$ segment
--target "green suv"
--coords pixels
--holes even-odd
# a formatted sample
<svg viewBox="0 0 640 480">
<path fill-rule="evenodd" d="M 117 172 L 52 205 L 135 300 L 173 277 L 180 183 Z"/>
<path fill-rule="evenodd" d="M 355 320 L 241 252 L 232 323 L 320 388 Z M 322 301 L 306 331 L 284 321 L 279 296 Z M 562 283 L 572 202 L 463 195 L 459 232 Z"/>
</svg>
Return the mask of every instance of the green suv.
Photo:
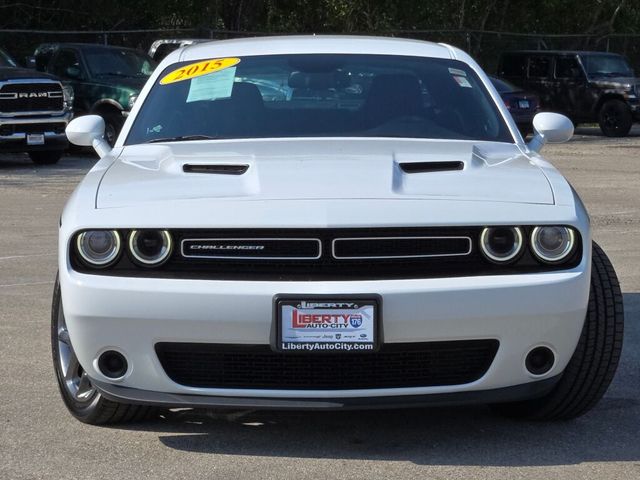
<svg viewBox="0 0 640 480">
<path fill-rule="evenodd" d="M 157 64 L 145 54 L 129 48 L 92 44 L 60 43 L 39 45 L 34 54 L 35 65 L 37 70 L 55 75 L 66 85 L 71 85 L 75 93 L 74 110 L 76 116 L 90 113 L 100 115 L 105 121 L 105 138 L 112 146 L 124 122 L 124 116 L 131 108 L 136 97 Z"/>
</svg>

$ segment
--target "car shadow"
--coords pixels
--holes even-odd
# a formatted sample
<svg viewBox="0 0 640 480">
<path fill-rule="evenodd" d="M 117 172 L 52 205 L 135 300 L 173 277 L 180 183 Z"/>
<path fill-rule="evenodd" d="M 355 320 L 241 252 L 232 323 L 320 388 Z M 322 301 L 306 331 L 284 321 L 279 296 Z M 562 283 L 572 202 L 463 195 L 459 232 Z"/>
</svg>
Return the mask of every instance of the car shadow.
<svg viewBox="0 0 640 480">
<path fill-rule="evenodd" d="M 49 171 L 54 172 L 67 168 L 78 168 L 88 170 L 97 160 L 97 156 L 91 151 L 78 150 L 71 152 L 66 152 L 57 164 L 51 165 L 37 165 L 32 162 L 26 153 L 0 153 L 0 172 L 5 171 L 13 171 L 17 172 L 26 171 Z"/>
<path fill-rule="evenodd" d="M 500 466 L 546 466 L 611 461 L 640 461 L 640 385 L 638 375 L 640 368 L 640 293 L 624 294 L 627 329 L 623 356 L 617 375 L 606 396 L 589 414 L 575 420 L 562 422 L 521 422 L 500 417 L 487 406 L 374 411 L 301 412 L 181 410 L 166 412 L 159 420 L 125 426 L 127 429 L 158 432 L 161 444 L 172 449 L 209 454 L 316 459 L 409 461 L 416 464 Z"/>
<path fill-rule="evenodd" d="M 624 141 L 625 138 L 636 137 L 640 137 L 640 124 L 635 124 L 629 133 L 626 137 L 605 137 L 598 126 L 580 126 L 575 129 L 574 136 L 575 139 L 593 140 L 614 141 Z"/>
<path fill-rule="evenodd" d="M 25 182 L 52 183 L 67 182 L 70 176 L 78 177 L 78 181 L 87 173 L 98 160 L 95 155 L 75 152 L 73 154 L 67 153 L 60 159 L 58 163 L 51 165 L 35 165 L 26 154 L 0 154 L 0 176 L 2 185 L 8 187 L 23 187 Z"/>
</svg>

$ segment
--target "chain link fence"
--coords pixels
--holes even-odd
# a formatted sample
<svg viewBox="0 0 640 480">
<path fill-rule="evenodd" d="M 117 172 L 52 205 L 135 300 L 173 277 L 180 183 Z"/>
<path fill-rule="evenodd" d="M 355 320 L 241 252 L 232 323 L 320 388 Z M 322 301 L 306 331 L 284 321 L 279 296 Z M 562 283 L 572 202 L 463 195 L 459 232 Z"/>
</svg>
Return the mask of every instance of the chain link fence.
<svg viewBox="0 0 640 480">
<path fill-rule="evenodd" d="M 530 49 L 591 50 L 606 51 L 625 55 L 636 72 L 640 72 L 640 34 L 627 34 L 587 35 L 577 34 L 567 35 L 533 34 L 506 32 L 466 30 L 399 30 L 395 31 L 362 32 L 358 34 L 390 36 L 419 39 L 452 44 L 470 53 L 490 73 L 495 72 L 500 54 L 505 51 L 519 49 Z M 278 35 L 283 33 L 270 32 L 234 31 L 200 28 L 196 29 L 165 29 L 102 31 L 54 31 L 32 30 L 0 30 L 0 46 L 22 63 L 40 43 L 70 42 L 93 43 L 124 46 L 147 51 L 153 41 L 162 38 L 204 38 L 214 40 L 255 36 Z"/>
</svg>

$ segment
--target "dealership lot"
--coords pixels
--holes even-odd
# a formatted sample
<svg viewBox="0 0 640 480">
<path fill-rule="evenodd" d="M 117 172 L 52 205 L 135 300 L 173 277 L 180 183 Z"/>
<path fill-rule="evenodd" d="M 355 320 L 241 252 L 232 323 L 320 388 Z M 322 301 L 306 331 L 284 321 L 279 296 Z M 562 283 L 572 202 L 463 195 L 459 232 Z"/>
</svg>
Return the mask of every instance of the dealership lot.
<svg viewBox="0 0 640 480">
<path fill-rule="evenodd" d="M 484 407 L 378 412 L 296 413 L 246 412 L 174 412 L 155 422 L 112 428 L 88 427 L 72 419 L 59 398 L 50 361 L 49 342 L 49 312 L 56 267 L 55 253 L 59 213 L 68 195 L 95 160 L 89 155 L 65 156 L 57 166 L 36 168 L 25 155 L 0 156 L 0 361 L 4 371 L 0 378 L 0 478 L 140 478 L 144 476 L 238 478 L 407 478 L 418 475 L 433 478 L 640 478 L 640 346 L 640 135 L 640 128 L 636 125 L 630 137 L 618 139 L 600 137 L 598 129 L 581 129 L 570 144 L 546 147 L 545 154 L 568 178 L 581 195 L 591 213 L 595 238 L 609 254 L 621 279 L 626 309 L 626 337 L 622 363 L 612 387 L 596 409 L 577 421 L 553 424 L 519 423 L 497 417 Z"/>
</svg>

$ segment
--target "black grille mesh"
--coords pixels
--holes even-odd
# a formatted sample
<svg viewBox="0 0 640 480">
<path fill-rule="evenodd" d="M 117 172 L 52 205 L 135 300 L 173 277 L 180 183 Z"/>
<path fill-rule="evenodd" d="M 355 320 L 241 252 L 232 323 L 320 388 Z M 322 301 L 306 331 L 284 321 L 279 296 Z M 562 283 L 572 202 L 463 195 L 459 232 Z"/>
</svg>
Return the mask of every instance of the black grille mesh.
<svg viewBox="0 0 640 480">
<path fill-rule="evenodd" d="M 175 382 L 187 386 L 209 388 L 251 388 L 308 390 L 313 389 L 362 389 L 418 387 L 466 384 L 481 378 L 492 363 L 500 343 L 493 339 L 442 342 L 384 344 L 378 352 L 354 353 L 276 353 L 268 345 L 237 345 L 182 343 L 156 343 L 157 355 L 167 375 Z"/>
<path fill-rule="evenodd" d="M 443 256 L 452 255 L 452 256 L 469 254 L 471 249 L 471 239 L 467 237 L 410 237 L 404 238 L 393 237 L 389 238 L 372 238 L 336 239 L 333 244 L 333 251 L 336 258 L 389 258 Z"/>
<path fill-rule="evenodd" d="M 14 124 L 4 125 L 0 127 L 0 135 L 4 135 L 7 136 L 16 133 L 24 133 L 29 134 L 36 133 L 53 132 L 59 134 L 65 133 L 66 124 L 62 122 L 49 123 L 36 123 Z"/>
</svg>

